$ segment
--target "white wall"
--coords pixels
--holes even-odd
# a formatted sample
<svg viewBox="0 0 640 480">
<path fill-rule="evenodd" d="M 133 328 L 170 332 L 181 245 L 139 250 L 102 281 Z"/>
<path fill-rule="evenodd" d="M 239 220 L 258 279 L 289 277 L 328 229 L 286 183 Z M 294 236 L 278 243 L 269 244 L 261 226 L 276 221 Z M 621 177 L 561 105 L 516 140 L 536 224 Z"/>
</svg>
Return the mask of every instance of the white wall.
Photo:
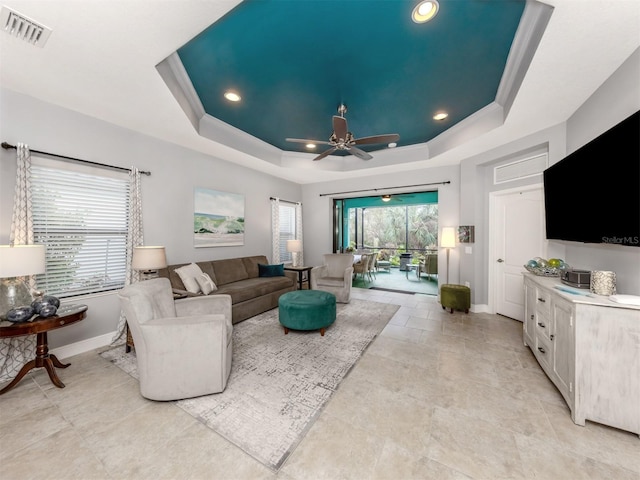
<svg viewBox="0 0 640 480">
<path fill-rule="evenodd" d="M 640 49 L 637 49 L 630 57 L 572 116 L 567 123 L 567 154 L 571 153 L 640 109 Z M 640 295 L 640 247 L 616 245 L 597 245 L 572 242 L 561 242 L 566 250 L 566 261 L 577 268 L 588 270 L 610 270 L 616 272 L 618 293 Z M 615 214 L 624 215 L 624 211 Z"/>
<path fill-rule="evenodd" d="M 489 257 L 489 193 L 494 191 L 542 182 L 541 175 L 518 181 L 497 185 L 493 185 L 493 168 L 497 165 L 521 158 L 547 148 L 549 156 L 549 165 L 552 165 L 627 117 L 640 109 L 640 49 L 636 51 L 581 107 L 567 122 L 536 133 L 461 162 L 461 208 L 460 217 L 463 224 L 476 225 L 476 242 L 473 249 L 473 255 L 463 255 L 461 261 L 461 282 L 468 281 L 477 287 L 472 289 L 472 305 L 488 304 L 489 291 L 488 286 L 490 262 L 496 260 Z M 548 256 L 558 256 L 575 268 L 589 270 L 612 270 L 616 272 L 619 293 L 640 295 L 640 248 L 616 245 L 595 245 L 572 242 L 548 241 Z"/>
<path fill-rule="evenodd" d="M 0 93 L 0 140 L 14 145 L 20 142 L 28 144 L 30 148 L 127 168 L 133 165 L 142 170 L 149 170 L 153 175 L 141 179 L 145 243 L 166 246 L 168 263 L 175 263 L 260 254 L 271 256 L 271 217 L 270 196 L 276 196 L 294 201 L 301 201 L 301 190 L 299 185 L 186 149 L 4 89 Z M 202 187 L 237 193 L 245 195 L 245 245 L 236 247 L 193 248 L 193 207 L 194 187 Z M 119 306 L 115 293 L 105 295 L 81 298 L 73 302 L 89 305 L 87 319 L 67 328 L 51 332 L 49 340 L 52 348 L 106 334 L 115 330 L 119 315 Z M 15 150 L 0 150 L 0 244 L 8 243 L 10 230 L 16 167 Z"/>
</svg>

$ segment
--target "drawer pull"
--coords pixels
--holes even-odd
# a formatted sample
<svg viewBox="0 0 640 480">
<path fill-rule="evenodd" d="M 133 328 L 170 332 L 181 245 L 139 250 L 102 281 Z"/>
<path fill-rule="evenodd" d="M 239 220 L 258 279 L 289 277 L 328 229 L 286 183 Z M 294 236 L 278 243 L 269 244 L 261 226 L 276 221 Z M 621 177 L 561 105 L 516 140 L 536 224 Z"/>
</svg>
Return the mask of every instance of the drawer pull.
<svg viewBox="0 0 640 480">
<path fill-rule="evenodd" d="M 554 336 L 556 335 L 552 334 L 550 336 L 550 340 L 553 341 L 554 340 Z"/>
<path fill-rule="evenodd" d="M 538 322 L 538 326 L 540 326 L 542 328 L 546 328 L 545 324 L 540 322 Z"/>
<path fill-rule="evenodd" d="M 543 349 L 545 348 L 539 347 L 538 346 L 538 350 L 542 353 L 544 354 L 547 352 Z"/>
<path fill-rule="evenodd" d="M 542 298 L 538 298 L 537 300 L 542 303 L 546 303 L 546 300 Z"/>
</svg>

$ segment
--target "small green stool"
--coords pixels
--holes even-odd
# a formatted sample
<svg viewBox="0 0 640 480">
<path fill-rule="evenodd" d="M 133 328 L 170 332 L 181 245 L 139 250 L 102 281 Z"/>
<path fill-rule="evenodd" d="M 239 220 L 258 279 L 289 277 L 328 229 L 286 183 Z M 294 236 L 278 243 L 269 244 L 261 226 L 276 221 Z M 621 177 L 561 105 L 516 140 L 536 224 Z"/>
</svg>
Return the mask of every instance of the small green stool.
<svg viewBox="0 0 640 480">
<path fill-rule="evenodd" d="M 331 293 L 318 290 L 298 290 L 283 294 L 279 298 L 279 321 L 284 328 L 284 333 L 288 335 L 289 329 L 296 330 L 320 330 L 321 336 L 324 336 L 326 328 L 335 322 L 336 316 L 336 296 Z"/>
<path fill-rule="evenodd" d="M 471 302 L 470 297 L 470 288 L 462 285 L 450 284 L 444 284 L 441 288 L 441 304 L 443 309 L 449 308 L 451 314 L 455 310 L 464 310 L 465 314 L 469 312 Z"/>
</svg>

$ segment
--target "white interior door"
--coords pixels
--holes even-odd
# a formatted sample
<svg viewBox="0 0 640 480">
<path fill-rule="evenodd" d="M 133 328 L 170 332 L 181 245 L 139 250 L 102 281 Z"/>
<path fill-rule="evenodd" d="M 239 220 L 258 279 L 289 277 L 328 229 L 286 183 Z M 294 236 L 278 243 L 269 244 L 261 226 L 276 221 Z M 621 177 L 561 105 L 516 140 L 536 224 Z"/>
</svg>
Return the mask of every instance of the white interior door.
<svg viewBox="0 0 640 480">
<path fill-rule="evenodd" d="M 524 293 L 522 272 L 526 270 L 522 267 L 530 259 L 537 256 L 545 258 L 546 246 L 544 222 L 544 203 L 542 185 L 531 188 L 492 193 L 491 223 L 492 227 L 491 237 L 493 245 L 490 268 L 493 272 L 491 285 L 495 285 L 494 291 L 490 297 L 495 299 L 495 312 L 520 321 L 524 320 Z"/>
</svg>

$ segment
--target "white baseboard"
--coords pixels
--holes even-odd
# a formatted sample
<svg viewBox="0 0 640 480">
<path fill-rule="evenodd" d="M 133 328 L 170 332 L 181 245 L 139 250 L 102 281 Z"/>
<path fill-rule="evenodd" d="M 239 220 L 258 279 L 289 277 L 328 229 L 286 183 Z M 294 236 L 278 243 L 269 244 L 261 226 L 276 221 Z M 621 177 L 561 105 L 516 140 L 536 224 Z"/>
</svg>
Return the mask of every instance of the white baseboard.
<svg viewBox="0 0 640 480">
<path fill-rule="evenodd" d="M 488 304 L 473 304 L 470 309 L 471 312 L 476 313 L 491 313 L 490 309 Z"/>
<path fill-rule="evenodd" d="M 116 333 L 116 331 L 109 333 L 60 347 L 51 350 L 50 353 L 53 354 L 62 359 L 71 357 L 80 354 L 102 347 L 110 345 L 112 340 Z"/>
</svg>

